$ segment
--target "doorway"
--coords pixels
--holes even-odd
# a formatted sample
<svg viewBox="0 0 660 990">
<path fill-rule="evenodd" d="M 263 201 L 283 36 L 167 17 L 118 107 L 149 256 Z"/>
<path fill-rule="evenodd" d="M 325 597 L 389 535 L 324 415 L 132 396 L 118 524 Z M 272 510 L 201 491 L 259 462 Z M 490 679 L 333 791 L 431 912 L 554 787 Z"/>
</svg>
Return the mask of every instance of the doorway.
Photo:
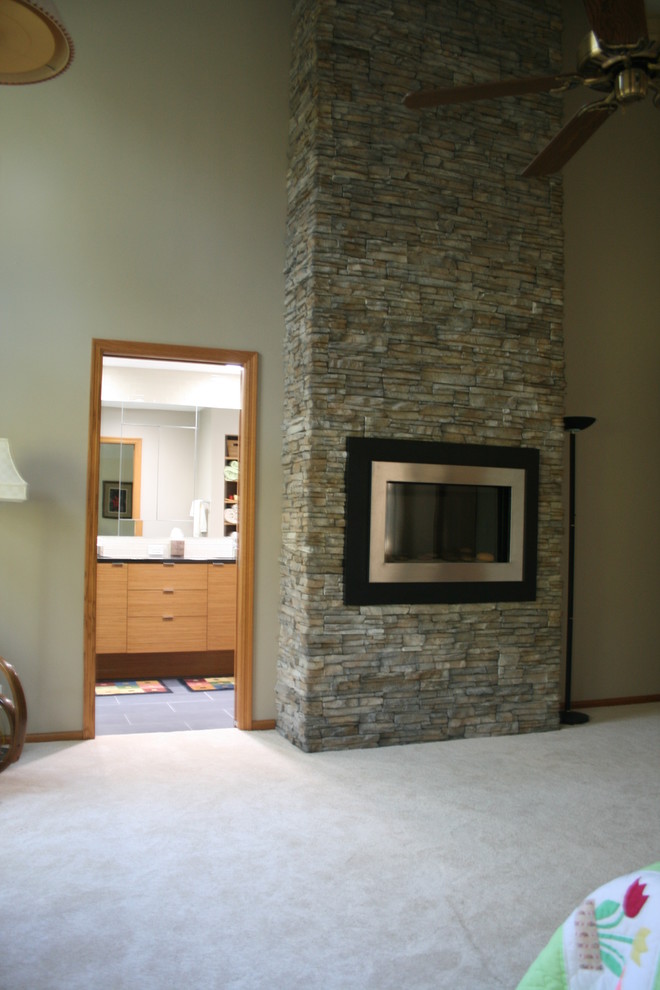
<svg viewBox="0 0 660 990">
<path fill-rule="evenodd" d="M 163 362 L 163 368 L 173 368 L 175 363 L 183 362 L 195 365 L 236 366 L 240 369 L 240 400 L 237 459 L 240 464 L 239 492 L 240 504 L 240 536 L 236 542 L 236 629 L 234 659 L 235 699 L 234 722 L 239 729 L 252 729 L 252 666 L 256 436 L 257 356 L 256 352 L 95 339 L 92 343 L 92 355 L 88 455 L 85 579 L 84 705 L 83 722 L 83 738 L 93 738 L 96 733 L 96 710 L 95 706 L 97 614 L 97 566 L 99 522 L 101 425 L 103 368 L 105 359 Z M 124 486 L 120 484 L 117 493 L 120 507 L 130 499 L 131 492 L 124 494 Z"/>
</svg>

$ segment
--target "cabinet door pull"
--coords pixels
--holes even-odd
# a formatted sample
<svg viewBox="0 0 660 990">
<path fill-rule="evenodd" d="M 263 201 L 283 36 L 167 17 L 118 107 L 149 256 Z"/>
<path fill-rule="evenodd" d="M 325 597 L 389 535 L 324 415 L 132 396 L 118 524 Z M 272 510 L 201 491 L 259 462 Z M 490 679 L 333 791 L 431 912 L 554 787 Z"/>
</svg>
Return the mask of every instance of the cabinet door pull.
<svg viewBox="0 0 660 990">
<path fill-rule="evenodd" d="M 172 587 L 167 587 L 162 589 L 164 594 L 174 594 L 174 590 L 176 590 Z"/>
<path fill-rule="evenodd" d="M 174 616 L 172 615 L 163 615 L 162 617 L 163 621 L 172 621 L 174 620 Z"/>
<path fill-rule="evenodd" d="M 163 566 L 166 567 L 173 567 L 175 563 L 171 562 L 163 562 Z"/>
</svg>

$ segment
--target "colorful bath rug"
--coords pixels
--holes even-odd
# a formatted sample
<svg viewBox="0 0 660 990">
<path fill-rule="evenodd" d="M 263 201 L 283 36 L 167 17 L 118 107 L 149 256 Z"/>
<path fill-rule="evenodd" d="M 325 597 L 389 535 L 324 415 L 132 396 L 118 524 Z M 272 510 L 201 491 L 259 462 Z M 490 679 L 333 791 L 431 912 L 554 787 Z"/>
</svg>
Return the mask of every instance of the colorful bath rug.
<svg viewBox="0 0 660 990">
<path fill-rule="evenodd" d="M 164 693 L 171 693 L 171 689 L 166 686 L 161 680 L 123 680 L 119 681 L 110 681 L 96 682 L 95 691 L 96 696 L 129 695 L 151 694 Z"/>
<path fill-rule="evenodd" d="M 204 677 L 202 678 L 179 678 L 180 682 L 189 690 L 195 692 L 199 692 L 225 690 L 234 690 L 234 677 Z"/>
</svg>

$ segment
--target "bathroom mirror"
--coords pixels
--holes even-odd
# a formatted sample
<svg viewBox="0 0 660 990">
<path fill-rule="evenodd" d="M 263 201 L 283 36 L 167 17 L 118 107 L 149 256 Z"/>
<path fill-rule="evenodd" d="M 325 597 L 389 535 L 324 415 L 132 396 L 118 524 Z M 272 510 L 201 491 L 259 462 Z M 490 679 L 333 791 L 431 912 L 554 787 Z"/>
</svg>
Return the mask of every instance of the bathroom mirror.
<svg viewBox="0 0 660 990">
<path fill-rule="evenodd" d="M 234 366 L 108 357 L 103 358 L 99 465 L 98 536 L 144 537 L 154 540 L 168 539 L 173 529 L 179 529 L 185 538 L 221 538 L 224 533 L 225 492 L 224 487 L 227 438 L 238 435 L 239 425 L 242 368 Z"/>
<path fill-rule="evenodd" d="M 140 438 L 107 437 L 102 435 L 100 442 L 99 465 L 99 489 L 98 536 L 118 535 L 129 536 L 143 536 L 140 506 L 140 489 L 142 454 L 142 442 Z"/>
</svg>

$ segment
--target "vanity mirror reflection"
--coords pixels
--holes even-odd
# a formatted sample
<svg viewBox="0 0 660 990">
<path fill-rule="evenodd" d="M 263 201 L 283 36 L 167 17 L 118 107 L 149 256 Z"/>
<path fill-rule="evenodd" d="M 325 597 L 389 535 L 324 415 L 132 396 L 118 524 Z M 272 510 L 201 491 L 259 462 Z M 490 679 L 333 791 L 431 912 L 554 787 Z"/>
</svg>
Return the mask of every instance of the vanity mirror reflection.
<svg viewBox="0 0 660 990">
<path fill-rule="evenodd" d="M 142 521 L 140 515 L 140 487 L 142 456 L 142 440 L 137 438 L 102 436 L 100 442 L 99 465 L 99 491 L 98 532 L 99 536 L 142 536 Z"/>
<path fill-rule="evenodd" d="M 225 481 L 226 453 L 239 428 L 242 368 L 235 366 L 104 357 L 102 378 L 99 468 L 98 520 L 98 556 L 137 559 L 144 557 L 169 557 L 173 531 L 184 541 L 185 555 L 201 560 L 235 556 L 235 542 L 224 539 L 234 531 L 226 528 Z"/>
</svg>

